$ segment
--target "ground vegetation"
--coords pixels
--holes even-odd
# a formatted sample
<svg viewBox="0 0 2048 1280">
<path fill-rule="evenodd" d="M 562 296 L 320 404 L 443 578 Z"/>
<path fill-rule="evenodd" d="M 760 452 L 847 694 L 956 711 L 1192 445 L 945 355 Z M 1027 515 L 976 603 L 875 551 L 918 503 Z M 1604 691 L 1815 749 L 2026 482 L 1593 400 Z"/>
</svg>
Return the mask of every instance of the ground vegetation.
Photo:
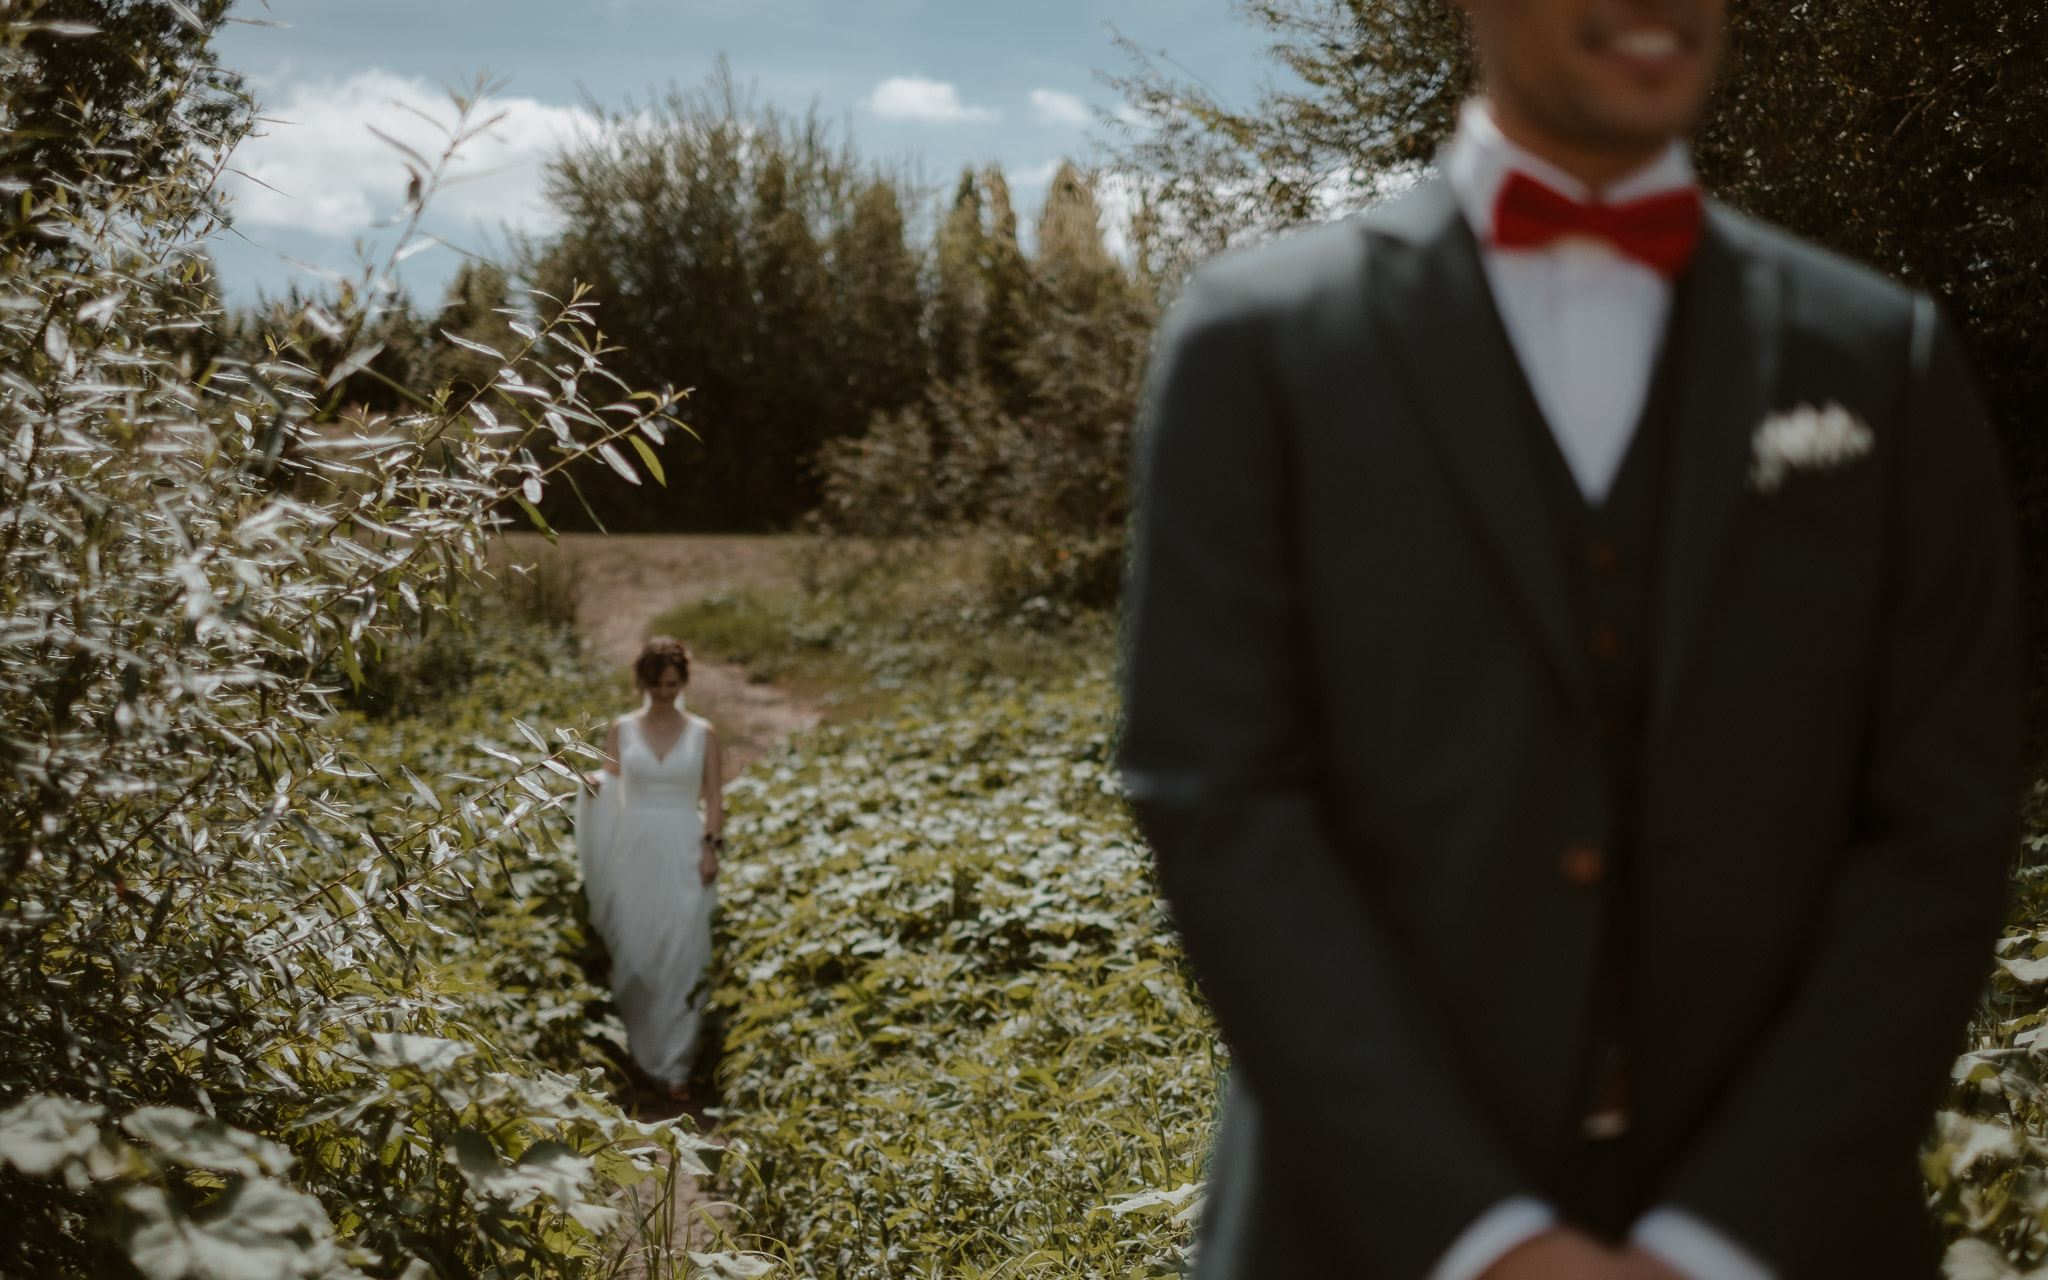
<svg viewBox="0 0 2048 1280">
<path fill-rule="evenodd" d="M 846 1279 L 908 1275 L 1168 1276 L 1185 1269 L 1224 1055 L 1188 975 L 1115 780 L 1107 676 L 1101 670 L 1075 679 L 901 705 L 892 715 L 824 732 L 739 781 L 729 794 L 734 859 L 723 888 L 716 1003 L 724 1021 L 726 1132 L 746 1154 L 745 1171 L 728 1182 L 753 1247 L 780 1257 L 795 1275 Z"/>
</svg>

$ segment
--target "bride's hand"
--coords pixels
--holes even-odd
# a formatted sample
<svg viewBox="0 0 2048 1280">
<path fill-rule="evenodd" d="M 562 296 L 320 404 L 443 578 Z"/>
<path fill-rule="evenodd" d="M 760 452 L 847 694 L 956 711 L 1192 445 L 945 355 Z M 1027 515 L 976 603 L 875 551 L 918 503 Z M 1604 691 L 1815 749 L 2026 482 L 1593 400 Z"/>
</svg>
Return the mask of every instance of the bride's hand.
<svg viewBox="0 0 2048 1280">
<path fill-rule="evenodd" d="M 719 869 L 719 861 L 717 849 L 707 840 L 703 847 L 700 862 L 700 872 L 702 883 L 707 886 L 711 885 L 716 879 Z"/>
</svg>

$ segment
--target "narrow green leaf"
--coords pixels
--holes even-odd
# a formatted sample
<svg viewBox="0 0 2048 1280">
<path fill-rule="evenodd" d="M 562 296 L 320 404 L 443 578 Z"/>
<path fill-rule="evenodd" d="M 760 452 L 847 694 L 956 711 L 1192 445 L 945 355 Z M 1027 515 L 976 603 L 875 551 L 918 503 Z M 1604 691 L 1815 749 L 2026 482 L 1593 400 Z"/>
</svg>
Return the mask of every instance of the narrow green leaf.
<svg viewBox="0 0 2048 1280">
<path fill-rule="evenodd" d="M 627 437 L 634 446 L 650 472 L 660 485 L 666 487 L 665 471 L 654 450 L 647 442 L 637 435 L 632 435 Z"/>
</svg>

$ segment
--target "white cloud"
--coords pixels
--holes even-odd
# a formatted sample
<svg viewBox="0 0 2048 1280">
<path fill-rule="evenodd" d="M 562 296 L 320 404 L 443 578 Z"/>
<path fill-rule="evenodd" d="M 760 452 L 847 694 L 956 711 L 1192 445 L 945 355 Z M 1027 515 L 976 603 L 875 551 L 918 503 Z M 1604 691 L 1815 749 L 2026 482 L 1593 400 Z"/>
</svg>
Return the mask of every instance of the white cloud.
<svg viewBox="0 0 2048 1280">
<path fill-rule="evenodd" d="M 371 69 L 339 82 L 301 83 L 263 113 L 270 121 L 236 152 L 229 181 L 236 221 L 243 226 L 286 228 L 344 237 L 367 236 L 402 207 L 409 178 L 407 156 L 369 131 L 371 126 L 403 142 L 431 162 L 447 147 L 447 136 L 421 115 L 451 126 L 457 113 L 444 91 L 421 81 Z M 429 210 L 435 226 L 545 229 L 551 218 L 539 196 L 543 161 L 560 145 L 594 125 L 589 113 L 521 97 L 490 99 L 482 115 L 503 117 L 459 152 Z"/>
<path fill-rule="evenodd" d="M 1127 262 L 1133 257 L 1134 249 L 1130 234 L 1133 222 L 1140 206 L 1143 194 L 1137 180 L 1127 174 L 1104 173 L 1098 181 L 1096 195 L 1103 217 L 1105 246 L 1112 255 Z"/>
<path fill-rule="evenodd" d="M 1058 171 L 1062 162 L 1058 160 L 1049 160 L 1039 164 L 1020 167 L 1014 171 L 1011 180 L 1013 187 L 1032 188 L 1047 186 Z"/>
<path fill-rule="evenodd" d="M 1041 88 L 1030 91 L 1030 102 L 1040 123 L 1070 127 L 1086 126 L 1092 119 L 1092 114 L 1087 106 L 1078 96 L 1061 91 Z"/>
<path fill-rule="evenodd" d="M 869 108 L 884 119 L 918 121 L 934 123 L 992 123 L 1001 119 L 999 113 L 989 108 L 962 103 L 956 86 L 950 83 L 911 77 L 892 77 L 879 83 L 867 102 Z"/>
</svg>

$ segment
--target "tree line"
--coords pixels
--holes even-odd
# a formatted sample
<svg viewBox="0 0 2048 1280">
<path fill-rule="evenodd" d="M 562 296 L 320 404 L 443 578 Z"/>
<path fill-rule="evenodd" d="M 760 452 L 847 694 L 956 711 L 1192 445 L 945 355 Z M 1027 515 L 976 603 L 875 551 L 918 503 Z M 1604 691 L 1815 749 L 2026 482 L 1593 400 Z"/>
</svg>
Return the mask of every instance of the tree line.
<svg viewBox="0 0 2048 1280">
<path fill-rule="evenodd" d="M 811 522 L 846 531 L 894 533 L 999 520 L 1037 524 L 1013 472 L 1047 469 L 1046 436 L 1119 454 L 1126 415 L 1151 317 L 1151 286 L 1108 248 L 1095 175 L 1062 165 L 1034 222 L 1025 223 L 1000 166 L 963 172 L 948 199 L 932 200 L 901 173 L 867 163 L 815 115 L 793 116 L 754 102 L 722 66 L 704 87 L 608 114 L 594 136 L 553 159 L 544 189 L 562 230 L 522 249 L 512 269 L 467 263 L 431 311 L 398 300 L 379 322 L 380 351 L 344 388 L 365 411 L 395 411 L 407 392 L 451 384 L 456 395 L 502 394 L 475 381 L 475 370 L 495 368 L 476 346 L 502 351 L 530 295 L 564 299 L 581 286 L 594 306 L 613 368 L 632 385 L 687 390 L 680 431 L 655 448 L 667 485 L 634 484 L 602 463 L 580 466 L 537 505 L 550 526 L 614 530 L 771 531 Z M 1088 481 L 1045 489 L 1063 518 L 1115 527 L 1122 509 L 1120 462 Z M 292 294 L 244 313 L 226 345 L 255 348 L 317 300 Z"/>
<path fill-rule="evenodd" d="M 1102 174 L 1065 167 L 1026 229 L 1000 168 L 968 173 L 940 200 L 860 156 L 820 121 L 756 105 L 722 69 L 704 88 L 610 114 L 601 132 L 556 159 L 547 190 L 563 230 L 524 250 L 511 275 L 555 296 L 586 283 L 619 368 L 640 385 L 687 387 L 690 432 L 661 447 L 669 489 L 636 488 L 594 463 L 541 504 L 546 518 L 570 528 L 768 530 L 809 522 L 860 532 L 989 527 L 1034 549 L 1017 565 L 1020 586 L 1099 602 L 1114 597 L 1128 436 L 1152 320 L 1186 269 L 1217 251 L 1366 206 L 1428 165 L 1476 83 L 1459 15 L 1441 0 L 1241 0 L 1237 16 L 1265 39 L 1281 75 L 1248 104 L 1230 105 L 1128 45 L 1129 69 L 1109 79 L 1129 108 Z M 1730 0 L 1730 58 L 1695 149 L 1702 178 L 1717 196 L 1932 291 L 1957 317 L 1983 373 L 2021 502 L 2029 560 L 2048 565 L 2048 369 L 2041 256 L 2048 241 L 2048 80 L 2048 9 L 2005 0 L 1960 9 L 1937 0 L 1815 5 L 1794 0 Z M 473 355 L 442 333 L 491 330 L 514 305 L 502 272 L 466 268 L 433 323 L 404 318 L 367 377 L 404 378 L 408 359 L 443 377 Z M 1100 205 L 1106 182 L 1130 195 L 1128 251 L 1109 254 Z M 2035 589 L 2033 618 L 2048 637 L 2048 588 Z"/>
</svg>

